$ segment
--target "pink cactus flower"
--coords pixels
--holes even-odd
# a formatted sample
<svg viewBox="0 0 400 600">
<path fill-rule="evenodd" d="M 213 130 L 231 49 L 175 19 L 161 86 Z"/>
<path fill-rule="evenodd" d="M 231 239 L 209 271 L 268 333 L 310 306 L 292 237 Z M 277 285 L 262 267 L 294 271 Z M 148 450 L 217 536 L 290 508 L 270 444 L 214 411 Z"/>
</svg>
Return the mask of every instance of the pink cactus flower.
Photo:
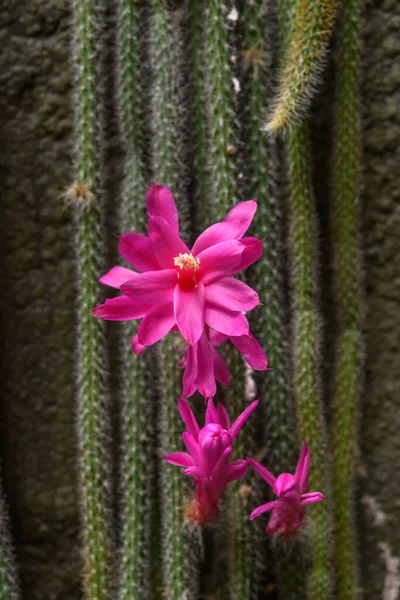
<svg viewBox="0 0 400 600">
<path fill-rule="evenodd" d="M 230 373 L 224 360 L 215 348 L 229 339 L 243 355 L 249 366 L 256 370 L 267 370 L 267 358 L 262 348 L 251 334 L 240 336 L 229 337 L 206 326 L 198 342 L 188 346 L 187 352 L 181 362 L 181 366 L 185 368 L 183 380 L 183 394 L 185 398 L 192 396 L 198 390 L 206 399 L 211 398 L 216 394 L 216 381 L 226 384 L 230 384 Z"/>
<path fill-rule="evenodd" d="M 325 497 L 319 492 L 307 492 L 309 467 L 310 467 L 310 452 L 305 442 L 294 475 L 287 473 L 280 474 L 277 478 L 262 465 L 252 458 L 247 458 L 247 462 L 252 466 L 273 490 L 278 499 L 260 506 L 253 510 L 250 516 L 250 521 L 267 511 L 272 511 L 266 530 L 270 534 L 278 533 L 287 538 L 295 537 L 304 519 L 304 506 L 322 501 Z"/>
<path fill-rule="evenodd" d="M 219 514 L 219 501 L 226 485 L 232 481 L 242 479 L 247 472 L 247 464 L 245 460 L 237 460 L 229 462 L 233 443 L 245 422 L 257 406 L 258 400 L 251 403 L 231 425 L 226 409 L 219 403 L 216 409 L 212 400 L 208 401 L 204 428 L 200 428 L 195 416 L 186 400 L 179 398 L 178 403 L 181 416 L 187 428 L 182 437 L 188 452 L 174 452 L 165 456 L 164 459 L 171 464 L 186 468 L 183 474 L 192 476 L 196 486 L 196 499 L 186 507 L 186 516 L 192 521 L 200 525 L 206 523 Z"/>
<path fill-rule="evenodd" d="M 168 188 L 154 184 L 149 190 L 146 200 L 149 217 L 148 228 L 148 237 L 135 233 L 124 234 L 120 239 L 119 250 L 124 259 L 133 267 L 135 271 L 119 266 L 114 267 L 100 279 L 100 283 L 120 289 L 123 295 L 108 300 L 94 309 L 92 314 L 96 317 L 111 320 L 129 320 L 142 319 L 137 336 L 132 341 L 133 350 L 138 354 L 167 335 L 171 330 L 178 329 L 189 345 L 198 344 L 206 325 L 227 336 L 249 336 L 249 325 L 243 312 L 251 310 L 259 304 L 259 297 L 253 289 L 233 276 L 246 268 L 262 255 L 262 241 L 256 238 L 243 237 L 250 225 L 257 208 L 256 202 L 252 200 L 240 203 L 233 207 L 223 222 L 217 223 L 205 230 L 198 238 L 191 249 L 179 237 L 178 213 L 172 193 Z"/>
</svg>

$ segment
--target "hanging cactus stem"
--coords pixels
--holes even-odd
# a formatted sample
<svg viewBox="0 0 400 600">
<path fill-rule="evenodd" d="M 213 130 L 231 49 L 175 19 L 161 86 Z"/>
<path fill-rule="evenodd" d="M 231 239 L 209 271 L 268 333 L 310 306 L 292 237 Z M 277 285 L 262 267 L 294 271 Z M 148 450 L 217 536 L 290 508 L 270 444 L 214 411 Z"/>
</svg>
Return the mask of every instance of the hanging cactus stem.
<svg viewBox="0 0 400 600">
<path fill-rule="evenodd" d="M 290 32 L 287 49 L 282 67 L 277 95 L 273 105 L 272 114 L 264 129 L 272 133 L 289 127 L 295 123 L 299 122 L 308 107 L 313 95 L 326 53 L 329 40 L 332 34 L 338 0 L 304 0 L 293 4 L 293 10 L 290 6 L 288 12 L 284 15 L 286 19 L 291 12 Z"/>
<path fill-rule="evenodd" d="M 345 0 L 341 7 L 337 62 L 336 122 L 334 146 L 335 156 L 333 179 L 334 187 L 334 213 L 333 217 L 335 274 L 337 293 L 337 311 L 339 327 L 333 407 L 333 487 L 335 501 L 334 544 L 337 594 L 342 600 L 355 600 L 357 596 L 357 578 L 354 509 L 353 504 L 358 399 L 359 395 L 361 362 L 360 299 L 361 295 L 358 196 L 358 183 L 360 163 L 360 128 L 358 88 L 360 53 L 359 46 L 360 0 Z"/>
<path fill-rule="evenodd" d="M 100 231 L 101 225 L 99 194 L 99 157 L 97 79 L 96 69 L 97 61 L 96 37 L 97 33 L 96 12 L 96 1 L 74 0 L 75 16 L 76 108 L 76 149 L 77 183 L 70 193 L 77 224 L 77 237 L 76 241 L 79 291 L 78 318 L 78 384 L 79 390 L 78 425 L 83 534 L 83 552 L 85 597 L 89 600 L 105 600 L 110 598 L 111 572 L 111 540 L 109 506 L 109 465 L 107 449 L 108 423 L 105 399 L 105 376 L 103 323 L 92 317 L 89 313 L 99 300 L 100 257 L 102 256 Z"/>
</svg>

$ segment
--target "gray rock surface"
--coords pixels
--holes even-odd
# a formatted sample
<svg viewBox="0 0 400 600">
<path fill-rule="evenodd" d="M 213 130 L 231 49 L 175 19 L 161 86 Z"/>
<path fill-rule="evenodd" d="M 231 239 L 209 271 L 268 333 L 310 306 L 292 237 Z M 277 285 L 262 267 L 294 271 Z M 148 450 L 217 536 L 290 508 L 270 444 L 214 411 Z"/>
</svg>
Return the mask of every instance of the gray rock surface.
<svg viewBox="0 0 400 600">
<path fill-rule="evenodd" d="M 77 600 L 81 597 L 76 454 L 74 385 L 75 281 L 72 221 L 61 196 L 71 182 L 73 138 L 71 39 L 71 16 L 69 0 L 11 0 L 0 4 L 0 188 L 1 208 L 0 231 L 1 256 L 0 267 L 0 447 L 6 495 L 11 509 L 11 521 L 25 600 Z M 365 600 L 394 600 L 400 596 L 400 497 L 400 401 L 400 149 L 400 6 L 397 0 L 371 0 L 364 9 L 363 92 L 363 164 L 362 225 L 366 295 L 366 360 L 365 389 L 361 405 L 359 501 L 361 582 Z M 110 121 L 105 157 L 111 166 L 105 176 L 109 218 L 115 217 L 112 201 L 120 174 L 120 144 L 114 121 Z M 114 100 L 110 94 L 107 100 L 111 114 Z"/>
<path fill-rule="evenodd" d="M 375 0 L 367 5 L 364 12 L 363 65 L 362 80 L 363 116 L 363 156 L 362 233 L 364 256 L 366 300 L 365 338 L 366 348 L 365 387 L 361 404 L 360 445 L 360 545 L 362 585 L 365 598 L 389 600 L 400 598 L 400 438 L 399 433 L 400 417 L 400 208 L 400 38 L 398 34 L 400 25 L 400 4 L 395 0 Z"/>
</svg>

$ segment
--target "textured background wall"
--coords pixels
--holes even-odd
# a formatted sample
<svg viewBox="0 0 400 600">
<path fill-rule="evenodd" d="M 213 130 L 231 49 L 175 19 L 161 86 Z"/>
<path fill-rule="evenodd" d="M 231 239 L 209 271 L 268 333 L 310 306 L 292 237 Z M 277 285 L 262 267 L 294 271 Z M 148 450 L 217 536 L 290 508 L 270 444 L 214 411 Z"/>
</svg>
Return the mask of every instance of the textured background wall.
<svg viewBox="0 0 400 600">
<path fill-rule="evenodd" d="M 70 6 L 67 0 L 12 0 L 0 6 L 0 188 L 1 208 L 0 231 L 1 256 L 0 267 L 0 400 L 1 454 L 6 492 L 9 504 L 25 599 L 56 600 L 80 598 L 79 544 L 76 481 L 74 413 L 74 303 L 75 293 L 71 219 L 61 196 L 71 181 L 72 151 L 72 73 L 70 55 Z M 366 599 L 396 599 L 397 572 L 400 568 L 400 501 L 396 494 L 400 489 L 399 393 L 400 389 L 400 203 L 399 141 L 400 137 L 400 41 L 398 35 L 400 8 L 396 0 L 373 0 L 365 7 L 362 87 L 363 107 L 363 192 L 362 199 L 366 300 L 366 371 L 361 413 L 359 512 L 362 573 Z M 103 58 L 105 113 L 107 144 L 103 152 L 107 211 L 111 234 L 120 169 L 120 145 L 113 112 L 112 26 L 104 31 L 106 46 Z M 112 25 L 115 13 L 114 2 L 108 2 L 105 22 Z"/>
</svg>

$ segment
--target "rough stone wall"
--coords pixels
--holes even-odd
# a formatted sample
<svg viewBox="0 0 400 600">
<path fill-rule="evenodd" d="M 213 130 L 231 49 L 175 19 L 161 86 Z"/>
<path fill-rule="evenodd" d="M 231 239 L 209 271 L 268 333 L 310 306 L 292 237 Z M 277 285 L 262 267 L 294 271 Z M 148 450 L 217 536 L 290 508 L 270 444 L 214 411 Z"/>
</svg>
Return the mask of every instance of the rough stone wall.
<svg viewBox="0 0 400 600">
<path fill-rule="evenodd" d="M 366 303 L 365 328 L 366 358 L 365 385 L 361 408 L 360 441 L 360 506 L 362 585 L 365 591 L 365 598 L 389 600 L 400 598 L 400 434 L 400 148 L 400 4 L 395 0 L 374 0 L 365 6 L 364 19 L 362 88 L 363 108 L 363 148 L 362 240 L 364 253 Z"/>
<path fill-rule="evenodd" d="M 23 587 L 24 600 L 72 600 L 81 598 L 74 402 L 74 279 L 73 226 L 61 196 L 71 181 L 73 130 L 70 7 L 69 0 L 11 0 L 0 4 L 0 184 L 1 211 L 0 226 L 0 447 L 5 489 L 11 512 L 13 531 Z M 400 439 L 399 432 L 400 358 L 400 169 L 399 165 L 400 115 L 400 6 L 397 0 L 372 0 L 365 5 L 362 90 L 363 100 L 363 189 L 362 200 L 366 301 L 366 362 L 365 385 L 361 408 L 359 502 L 361 581 L 365 600 L 394 600 L 400 596 L 398 574 L 400 567 Z M 108 164 L 119 165 L 120 146 L 113 123 L 106 152 Z M 112 197 L 120 171 L 110 168 L 106 184 L 110 217 L 113 213 Z M 107 97 L 112 109 L 113 98 Z"/>
</svg>

